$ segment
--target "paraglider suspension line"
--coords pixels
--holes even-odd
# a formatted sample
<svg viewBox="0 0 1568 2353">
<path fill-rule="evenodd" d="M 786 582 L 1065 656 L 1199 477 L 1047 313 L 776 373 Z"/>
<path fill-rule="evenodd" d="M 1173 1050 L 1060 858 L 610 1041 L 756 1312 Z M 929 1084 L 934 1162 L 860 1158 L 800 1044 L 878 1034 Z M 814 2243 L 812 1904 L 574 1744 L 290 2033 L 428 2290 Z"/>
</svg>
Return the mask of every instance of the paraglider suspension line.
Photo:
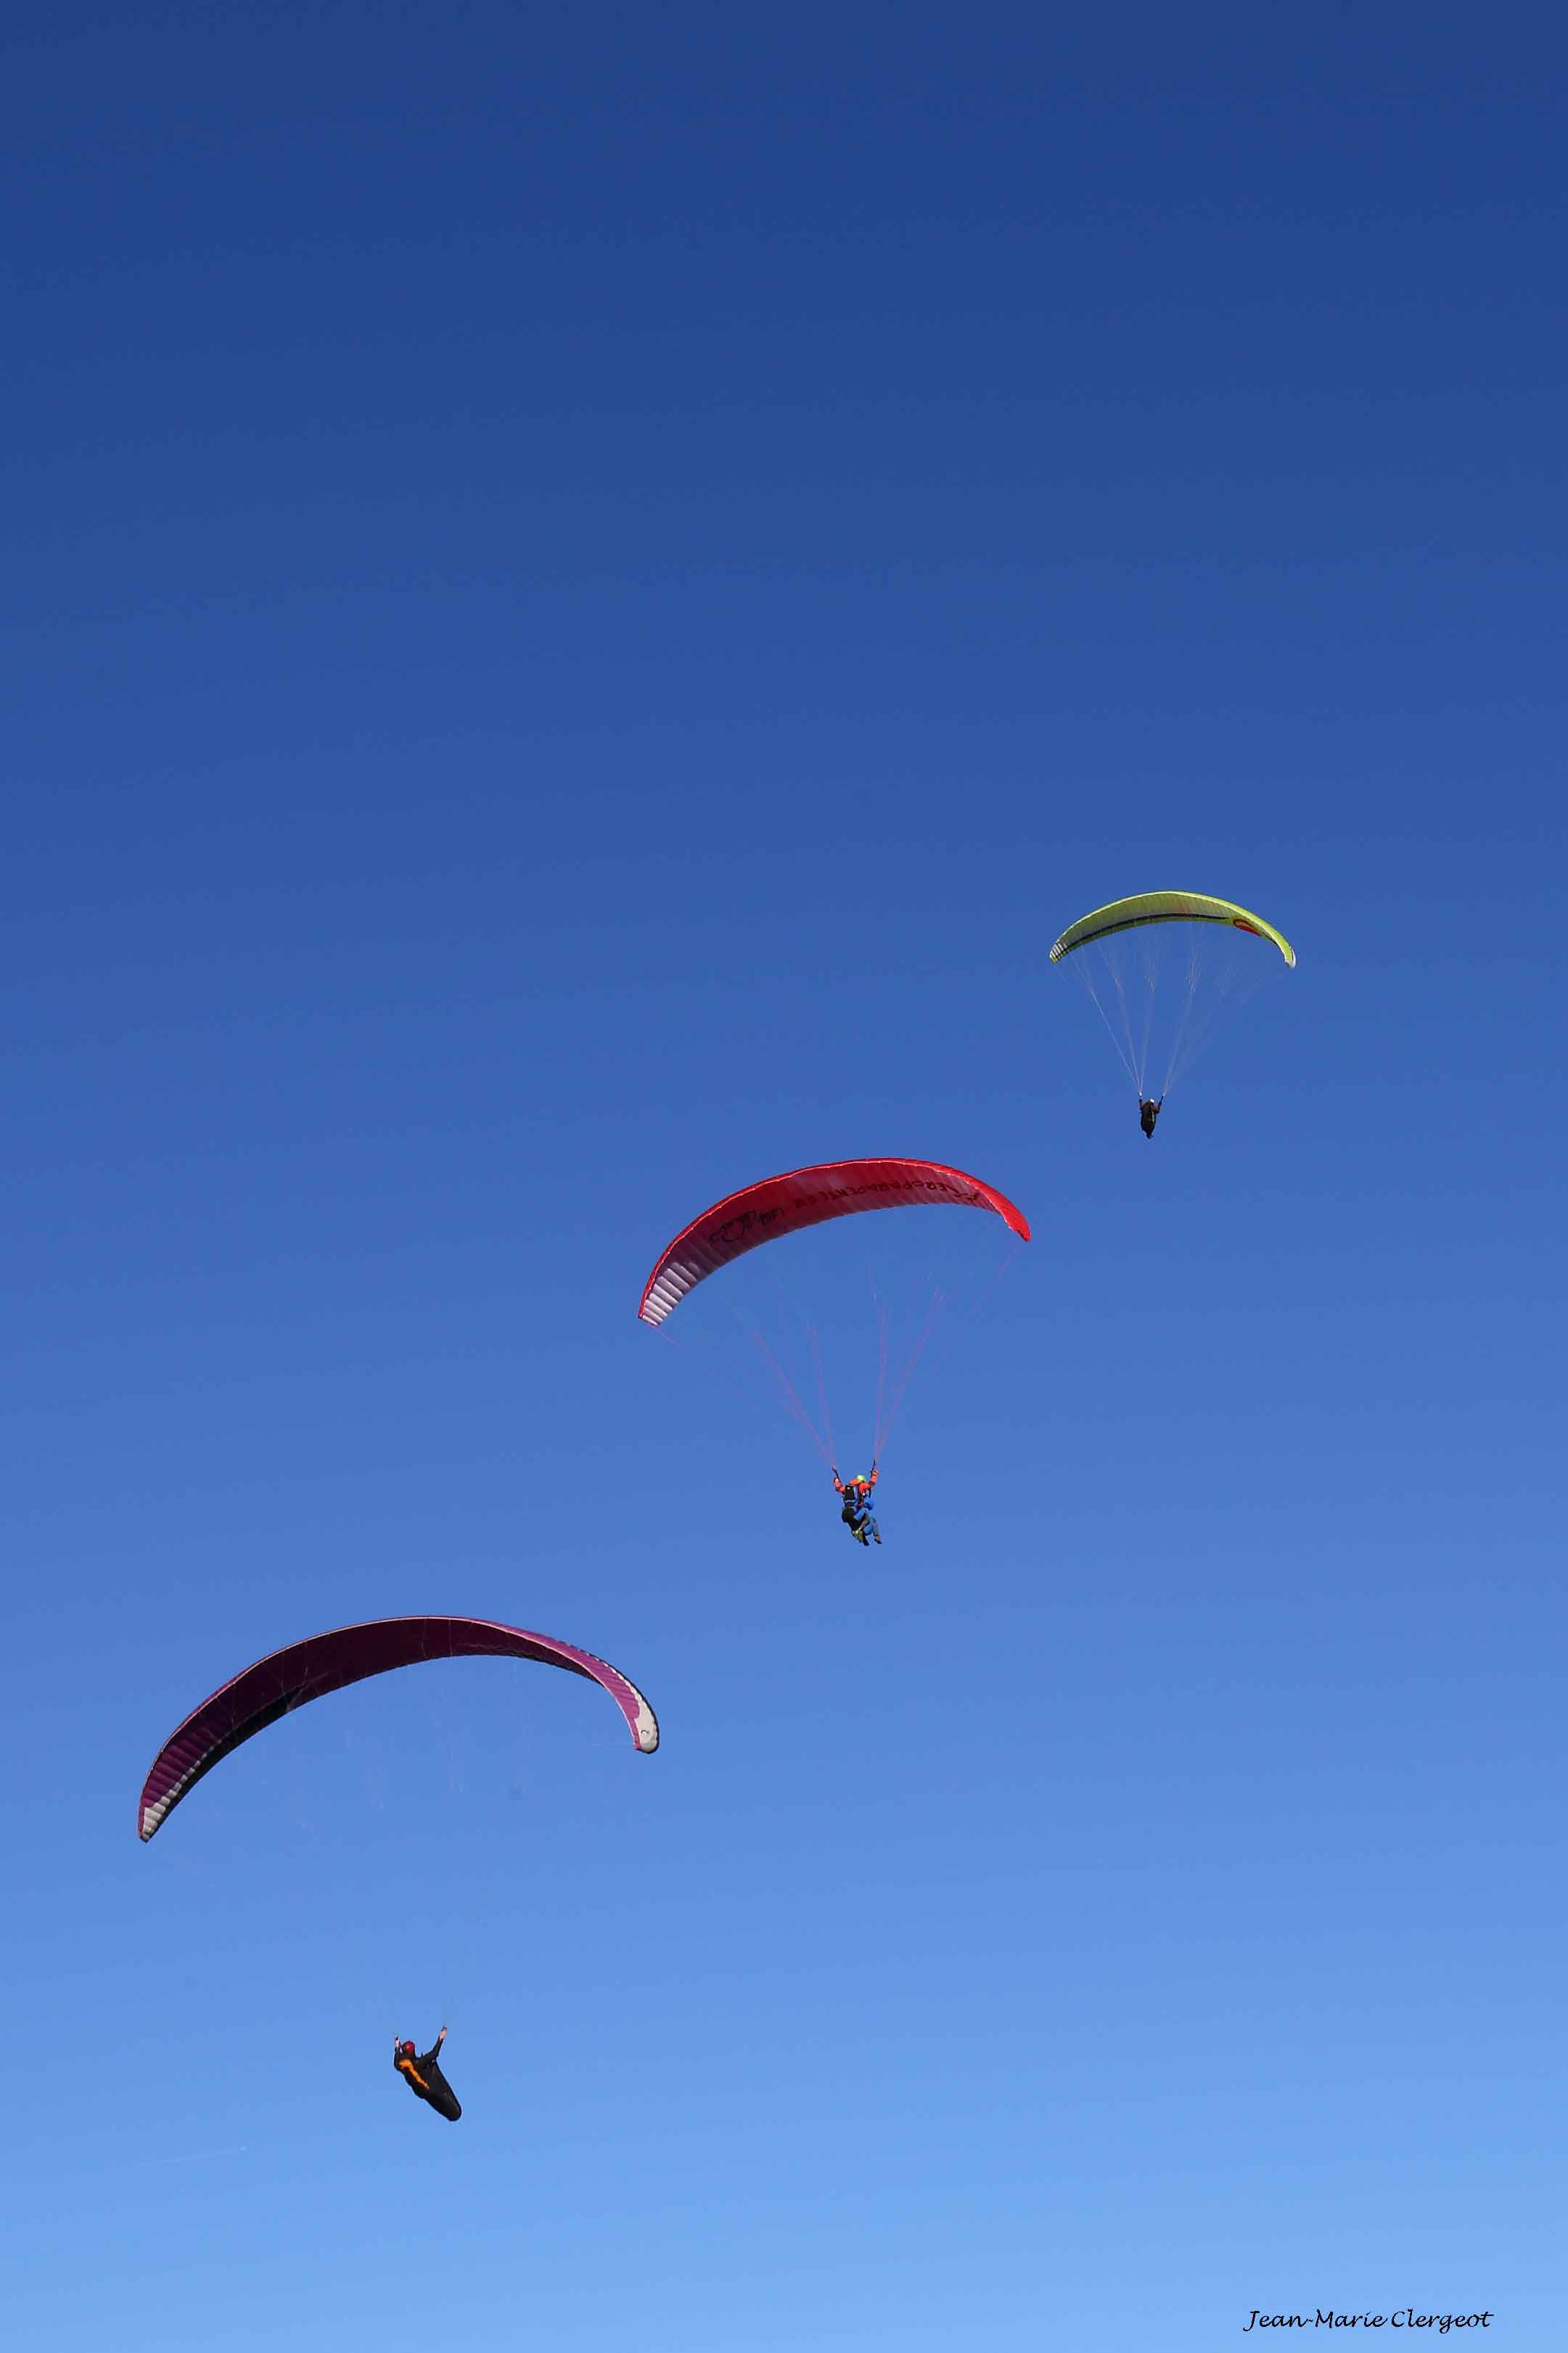
<svg viewBox="0 0 1568 2353">
<path fill-rule="evenodd" d="M 680 1353 L 692 1356 L 709 1375 L 731 1394 L 739 1397 L 770 1423 L 775 1422 L 781 1409 L 801 1426 L 818 1452 L 822 1451 L 821 1442 L 807 1419 L 793 1409 L 787 1398 L 780 1398 L 771 1384 L 763 1384 L 760 1393 L 750 1376 L 721 1361 L 707 1355 L 689 1340 L 682 1341 L 665 1326 L 660 1335 Z"/>
<path fill-rule="evenodd" d="M 877 1416 L 875 1427 L 874 1457 L 879 1459 L 904 1402 L 912 1377 L 929 1343 L 942 1310 L 947 1303 L 947 1295 L 932 1284 L 927 1303 L 925 1314 L 909 1354 L 894 1376 L 890 1396 L 886 1396 L 884 1377 L 879 1374 Z M 884 1318 L 883 1355 L 885 1374 L 886 1328 Z"/>
<path fill-rule="evenodd" d="M 1199 955 L 1195 944 L 1189 950 L 1186 993 L 1172 1041 L 1166 1073 L 1161 1088 L 1162 1100 L 1171 1090 L 1191 1051 L 1195 1050 L 1201 1033 L 1191 1035 L 1194 1008 L 1197 1003 L 1201 973 Z"/>
<path fill-rule="evenodd" d="M 829 1443 L 819 1431 L 803 1404 L 788 1374 L 760 1329 L 752 1327 L 752 1337 L 775 1376 L 780 1387 L 786 1409 L 808 1438 L 822 1459 L 831 1466 L 833 1458 Z"/>
<path fill-rule="evenodd" d="M 827 1457 L 831 1468 L 837 1455 L 818 1335 L 816 1324 L 807 1327 L 817 1385 L 818 1398 L 823 1428 L 826 1439 Z"/>
<path fill-rule="evenodd" d="M 1089 949 L 1075 962 L 1081 979 L 1141 1099 L 1143 1093 L 1143 1068 L 1147 1055 L 1147 1018 L 1145 1024 L 1145 1045 L 1142 1055 L 1134 1039 L 1131 1015 L 1120 973 L 1103 950 Z M 1115 990 L 1121 1019 L 1121 1035 L 1108 1010 L 1095 984 L 1094 967 L 1089 959 L 1098 953 L 1100 956 L 1103 974 Z"/>
</svg>

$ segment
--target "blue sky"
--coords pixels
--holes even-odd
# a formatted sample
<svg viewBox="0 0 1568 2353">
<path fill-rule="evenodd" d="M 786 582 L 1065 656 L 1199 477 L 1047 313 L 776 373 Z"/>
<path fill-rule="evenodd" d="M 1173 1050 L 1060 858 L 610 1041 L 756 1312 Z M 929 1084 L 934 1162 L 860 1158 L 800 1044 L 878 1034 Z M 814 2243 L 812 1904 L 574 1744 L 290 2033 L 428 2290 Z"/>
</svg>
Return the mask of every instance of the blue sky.
<svg viewBox="0 0 1568 2353">
<path fill-rule="evenodd" d="M 1004 13 L 325 8 L 58 9 L 4 36 L 7 240 L 5 1409 L 13 2121 L 0 2188 L 16 2231 L 8 2295 L 26 2342 L 56 2350 L 544 2345 L 665 2353 L 1214 2347 L 1262 2309 L 1486 2309 L 1514 2348 L 1562 2336 L 1562 1433 L 1563 49 L 1546 14 Z M 888 1150 L 973 1167 L 1026 1208 L 1036 1239 L 911 1395 L 885 1464 L 880 1554 L 851 1549 L 816 1462 L 634 1321 L 658 1248 L 715 1196 L 780 1166 Z M 133 1805 L 153 1749 L 199 1696 L 260 1651 L 352 1618 L 443 1609 L 500 1616 L 601 1651 L 648 1692 L 666 1738 L 642 1761 L 606 1702 L 568 1678 L 471 1662 L 344 1694 L 235 1757 L 142 1851 Z M 1088 905 L 1160 883 L 1221 891 L 1279 922 L 1301 956 L 1215 1043 L 1145 1146 L 1113 1051 L 1047 947 Z M 463 2125 L 447 2131 L 394 2082 L 385 2044 L 447 2021 Z M 794 1300 L 853 1321 L 843 1229 L 776 1253 Z M 977 1264 L 981 1222 L 887 1219 L 876 1246 Z"/>
</svg>

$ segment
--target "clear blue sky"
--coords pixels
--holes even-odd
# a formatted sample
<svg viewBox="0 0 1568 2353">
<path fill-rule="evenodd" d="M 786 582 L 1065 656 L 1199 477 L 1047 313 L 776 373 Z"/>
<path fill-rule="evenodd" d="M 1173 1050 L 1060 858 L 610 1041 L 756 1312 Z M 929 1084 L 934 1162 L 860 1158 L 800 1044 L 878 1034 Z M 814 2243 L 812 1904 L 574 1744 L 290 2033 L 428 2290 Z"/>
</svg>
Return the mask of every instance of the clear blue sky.
<svg viewBox="0 0 1568 2353">
<path fill-rule="evenodd" d="M 547 2346 L 552 2353 L 1210 2351 L 1266 2311 L 1489 2309 L 1513 2353 L 1563 2341 L 1563 41 L 1551 11 L 925 8 L 66 5 L 4 34 L 5 1373 L 9 2110 L 7 2322 L 47 2353 Z M 713 1197 L 783 1166 L 880 1150 L 955 1160 L 1017 1198 L 1036 1240 L 909 1408 L 886 1468 L 879 1555 L 849 1547 L 818 1467 L 634 1322 L 657 1248 Z M 647 1690 L 666 1744 L 644 1762 L 601 1696 L 564 1677 L 479 1662 L 370 1685 L 284 1725 L 214 1776 L 145 1851 L 132 1812 L 153 1749 L 196 1698 L 259 1651 L 347 1619 L 427 1609 L 494 1614 L 594 1648 Z M 1146 1146 L 1108 1042 L 1047 949 L 1083 907 L 1168 882 L 1258 904 L 1301 954 L 1213 1051 Z M 448 2021 L 463 2125 L 448 2131 L 395 2083 L 386 2043 Z"/>
</svg>

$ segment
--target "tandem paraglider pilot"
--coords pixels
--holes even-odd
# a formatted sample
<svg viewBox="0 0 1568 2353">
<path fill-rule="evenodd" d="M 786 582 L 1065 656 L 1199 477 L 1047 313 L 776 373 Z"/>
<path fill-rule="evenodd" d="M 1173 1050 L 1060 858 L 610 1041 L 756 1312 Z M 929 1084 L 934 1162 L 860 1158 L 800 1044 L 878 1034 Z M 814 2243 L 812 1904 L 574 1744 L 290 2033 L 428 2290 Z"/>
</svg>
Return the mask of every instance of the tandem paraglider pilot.
<svg viewBox="0 0 1568 2353">
<path fill-rule="evenodd" d="M 870 1491 L 876 1484 L 879 1474 L 875 1462 L 869 1474 L 858 1474 L 846 1481 L 839 1478 L 835 1466 L 832 1482 L 842 1498 L 841 1519 L 857 1541 L 865 1546 L 872 1542 L 882 1543 L 878 1524 L 870 1506 Z"/>
<path fill-rule="evenodd" d="M 462 2115 L 461 2106 L 439 2066 L 439 2054 L 448 2031 L 443 2024 L 435 2044 L 426 2054 L 417 2054 L 413 2041 L 395 2039 L 394 2064 L 417 2096 L 448 2121 L 457 2122 Z"/>
</svg>

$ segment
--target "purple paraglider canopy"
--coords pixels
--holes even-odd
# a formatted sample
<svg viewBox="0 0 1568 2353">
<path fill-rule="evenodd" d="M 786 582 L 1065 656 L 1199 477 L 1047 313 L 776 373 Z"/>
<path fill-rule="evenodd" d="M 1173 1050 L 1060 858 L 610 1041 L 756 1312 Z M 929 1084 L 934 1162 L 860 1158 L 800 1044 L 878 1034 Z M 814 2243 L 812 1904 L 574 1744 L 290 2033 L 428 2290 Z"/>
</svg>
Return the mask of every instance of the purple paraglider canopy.
<svg viewBox="0 0 1568 2353">
<path fill-rule="evenodd" d="M 203 1702 L 168 1738 L 154 1761 L 142 1790 L 138 1820 L 139 1836 L 145 1842 L 199 1778 L 245 1741 L 302 1704 L 371 1676 L 425 1662 L 471 1656 L 513 1657 L 557 1666 L 597 1683 L 619 1705 L 638 1751 L 650 1755 L 658 1746 L 658 1720 L 644 1695 L 615 1668 L 584 1650 L 539 1633 L 479 1619 L 443 1616 L 389 1619 L 342 1628 L 302 1640 L 252 1664 Z"/>
</svg>

